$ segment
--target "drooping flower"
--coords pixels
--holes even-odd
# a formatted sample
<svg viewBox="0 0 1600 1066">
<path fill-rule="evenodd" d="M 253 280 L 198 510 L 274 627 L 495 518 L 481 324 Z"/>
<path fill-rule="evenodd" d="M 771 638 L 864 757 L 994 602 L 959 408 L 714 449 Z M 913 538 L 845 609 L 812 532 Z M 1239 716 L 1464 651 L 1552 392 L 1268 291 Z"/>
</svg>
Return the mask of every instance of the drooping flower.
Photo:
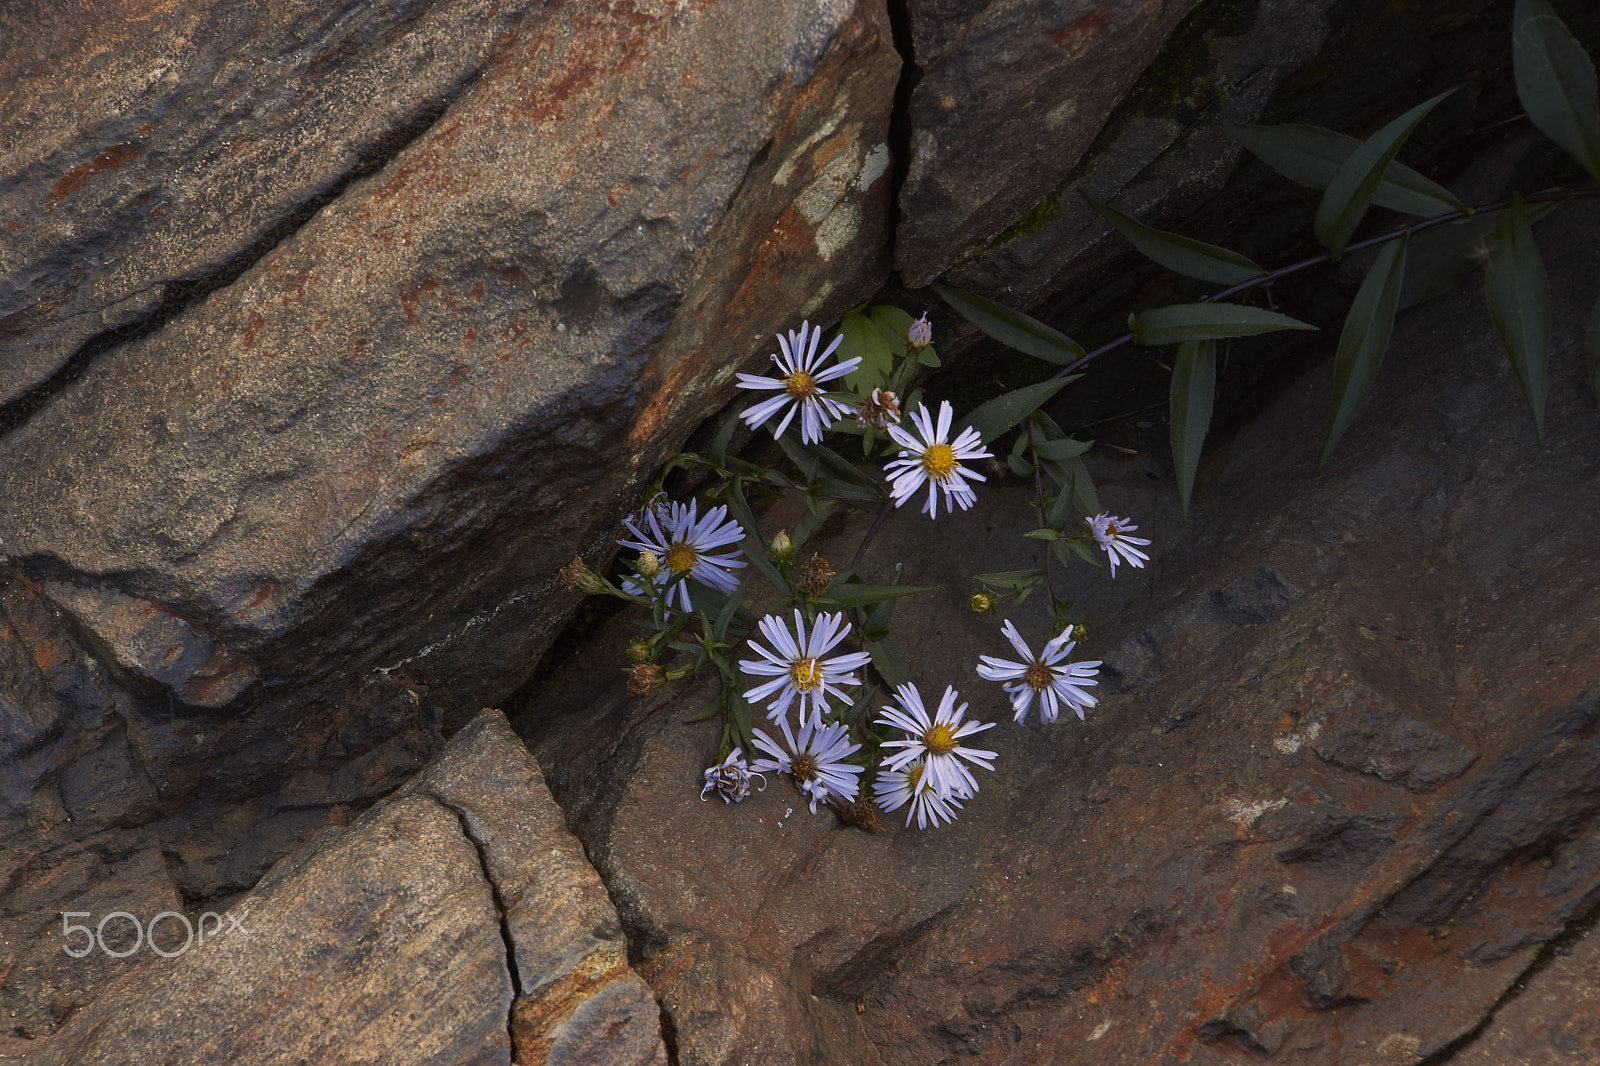
<svg viewBox="0 0 1600 1066">
<path fill-rule="evenodd" d="M 802 720 L 798 741 L 790 727 L 786 716 L 779 721 L 786 743 L 781 745 L 758 727 L 751 732 L 756 746 L 772 756 L 750 764 L 752 773 L 773 771 L 791 774 L 805 795 L 809 797 L 811 813 L 817 813 L 817 802 L 832 797 L 843 803 L 854 802 L 859 791 L 859 776 L 865 768 L 844 761 L 861 747 L 848 740 L 848 727 L 837 723 L 815 726 L 810 722 Z"/>
<path fill-rule="evenodd" d="M 1101 661 L 1063 662 L 1075 647 L 1070 626 L 1046 644 L 1038 657 L 1034 656 L 1012 623 L 1008 620 L 1003 623 L 1002 631 L 1022 658 L 1019 662 L 981 655 L 978 674 L 986 680 L 1003 682 L 1003 688 L 1010 695 L 1017 723 L 1024 720 L 1035 696 L 1039 698 L 1040 720 L 1047 724 L 1056 722 L 1062 704 L 1075 711 L 1082 721 L 1085 709 L 1096 705 L 1098 701 L 1083 688 L 1098 684 L 1094 676 Z"/>
<path fill-rule="evenodd" d="M 875 388 L 867 399 L 857 408 L 856 417 L 858 425 L 865 427 L 869 425 L 884 429 L 890 423 L 899 424 L 901 417 L 896 393 L 890 390 Z"/>
<path fill-rule="evenodd" d="M 934 827 L 942 822 L 953 822 L 962 800 L 970 797 L 958 794 L 947 797 L 940 797 L 932 784 L 925 776 L 925 762 L 921 759 L 914 759 L 897 769 L 881 771 L 874 787 L 875 799 L 885 812 L 891 812 L 910 802 L 905 825 L 910 826 L 914 817 L 920 830 L 926 828 L 931 820 Z"/>
<path fill-rule="evenodd" d="M 782 354 L 769 356 L 783 373 L 781 377 L 768 377 L 741 373 L 737 375 L 740 387 L 756 390 L 782 390 L 780 394 L 753 405 L 741 413 L 741 419 L 752 428 L 760 427 L 785 406 L 789 408 L 773 433 L 774 438 L 782 435 L 797 411 L 801 412 L 801 439 L 803 443 L 820 442 L 823 431 L 833 420 L 849 412 L 849 406 L 824 395 L 819 386 L 851 372 L 861 362 L 859 357 L 841 361 L 824 370 L 819 367 L 837 350 L 843 339 L 842 333 L 818 356 L 817 351 L 822 331 L 803 322 L 799 330 L 777 337 Z"/>
<path fill-rule="evenodd" d="M 918 758 L 925 761 L 924 775 L 940 799 L 967 799 L 978 791 L 978 784 L 963 760 L 990 770 L 997 753 L 960 745 L 961 738 L 993 727 L 994 723 L 963 721 L 967 703 L 956 706 L 958 695 L 954 688 L 947 686 L 936 712 L 931 717 L 926 711 L 920 694 L 913 683 L 896 688 L 895 699 L 899 707 L 883 707 L 884 717 L 877 719 L 877 724 L 893 726 L 906 734 L 905 739 L 886 741 L 882 747 L 902 749 L 885 757 L 884 767 L 895 772 Z"/>
<path fill-rule="evenodd" d="M 925 483 L 928 487 L 928 501 L 922 512 L 936 519 L 938 489 L 944 488 L 947 513 L 952 513 L 958 506 L 965 511 L 974 503 L 975 495 L 967 480 L 984 481 L 986 477 L 961 465 L 961 461 L 992 457 L 992 453 L 983 449 L 981 436 L 976 429 L 968 427 L 952 442 L 947 440 L 954 412 L 947 400 L 941 402 L 936 426 L 923 403 L 911 416 L 919 435 L 914 435 L 897 425 L 886 427 L 890 437 L 902 447 L 898 458 L 886 464 L 885 471 L 893 480 L 892 497 L 897 508 Z"/>
<path fill-rule="evenodd" d="M 705 801 L 708 791 L 716 790 L 726 803 L 737 803 L 749 794 L 751 776 L 761 778 L 763 790 L 765 786 L 765 778 L 760 772 L 752 773 L 746 762 L 741 748 L 735 747 L 722 762 L 706 769 L 704 773 L 705 784 L 700 797 Z"/>
<path fill-rule="evenodd" d="M 735 554 L 716 554 L 717 550 L 743 541 L 745 534 L 739 522 L 727 518 L 727 507 L 719 505 L 698 516 L 696 501 L 686 504 L 672 503 L 663 510 L 647 509 L 642 515 L 643 529 L 631 517 L 623 522 L 637 540 L 618 539 L 618 544 L 651 556 L 658 561 L 653 575 L 634 574 L 634 579 L 623 583 L 625 591 L 639 596 L 650 583 L 667 589 L 666 597 L 669 605 L 676 599 L 684 613 L 692 610 L 687 579 L 691 579 L 722 593 L 730 593 L 738 586 L 738 578 L 730 571 L 748 565 Z"/>
<path fill-rule="evenodd" d="M 770 718 L 782 718 L 798 696 L 800 722 L 817 723 L 829 710 L 829 694 L 847 703 L 851 701 L 840 686 L 860 684 L 859 678 L 851 672 L 871 661 L 867 652 L 846 653 L 824 659 L 825 654 L 848 636 L 851 630 L 842 613 L 819 614 L 808 636 L 800 610 L 794 611 L 795 636 L 781 616 L 766 615 L 757 626 L 773 650 L 769 650 L 752 639 L 748 645 L 763 658 L 738 663 L 746 674 L 774 677 L 744 692 L 745 698 L 753 703 L 774 696 L 768 707 Z"/>
<path fill-rule="evenodd" d="M 1115 517 L 1106 512 L 1086 519 L 1097 543 L 1107 553 L 1112 577 L 1119 561 L 1124 561 L 1136 568 L 1142 568 L 1150 557 L 1133 546 L 1151 544 L 1149 539 L 1126 536 L 1129 531 L 1137 530 L 1138 526 L 1131 524 L 1128 519 Z"/>
</svg>

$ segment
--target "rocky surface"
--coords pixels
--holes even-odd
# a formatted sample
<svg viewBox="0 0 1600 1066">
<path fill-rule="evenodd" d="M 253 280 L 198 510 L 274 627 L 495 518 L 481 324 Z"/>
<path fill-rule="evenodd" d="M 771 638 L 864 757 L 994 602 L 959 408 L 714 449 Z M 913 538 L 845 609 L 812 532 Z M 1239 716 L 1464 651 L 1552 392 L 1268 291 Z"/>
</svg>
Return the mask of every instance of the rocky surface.
<svg viewBox="0 0 1600 1066">
<path fill-rule="evenodd" d="M 28 1063 L 118 1063 L 393 1062 L 666 1064 L 657 1008 L 649 988 L 629 968 L 617 913 L 545 788 L 539 770 L 498 712 L 486 712 L 456 734 L 444 752 L 411 782 L 342 830 L 330 830 L 212 921 L 195 915 L 198 929 L 213 934 L 189 947 L 174 916 L 151 937 L 167 958 L 113 938 L 117 925 L 102 933 L 118 958 L 113 988 L 28 1057 Z M 107 901 L 149 919 L 154 914 L 121 897 Z"/>
<path fill-rule="evenodd" d="M 951 584 L 900 610 L 901 640 L 923 691 L 955 683 L 978 717 L 1002 723 L 984 737 L 999 765 L 953 827 L 866 833 L 827 813 L 812 817 L 787 779 L 733 807 L 694 799 L 717 731 L 684 722 L 708 693 L 627 702 L 619 680 L 596 689 L 596 664 L 621 661 L 622 620 L 539 683 L 516 718 L 618 905 L 637 960 L 674 1024 L 679 1062 L 1188 1062 L 1408 1063 L 1462 1047 L 1525 974 L 1524 1012 L 1540 1002 L 1542 944 L 1593 921 L 1600 898 L 1600 560 L 1587 523 L 1545 520 L 1600 507 L 1600 422 L 1580 379 L 1579 339 L 1600 272 L 1591 250 L 1600 212 L 1583 207 L 1539 238 L 1557 272 L 1557 342 L 1548 443 L 1538 448 L 1479 296 L 1465 289 L 1403 318 L 1377 390 L 1336 461 L 1309 478 L 1329 385 L 1315 373 L 1207 465 L 1190 523 L 1148 459 L 1111 458 L 1097 465 L 1103 502 L 1155 540 L 1156 563 L 1144 571 L 1073 571 L 1064 584 L 1092 625 L 1084 652 L 1105 658 L 1100 704 L 1084 723 L 1014 725 L 999 688 L 975 678 L 977 655 L 1005 653 L 997 620 L 964 611 L 965 574 L 1015 567 L 1029 489 L 982 486 L 976 510 L 948 519 L 895 514 L 866 557 L 870 577 L 904 560 L 907 582 Z M 1508 1007 L 1495 1045 L 1564 1053 L 1586 1030 L 1523 1028 Z M 823 554 L 847 559 L 865 522 L 854 521 Z M 1033 605 L 1016 619 L 1036 642 L 1046 623 Z"/>
</svg>

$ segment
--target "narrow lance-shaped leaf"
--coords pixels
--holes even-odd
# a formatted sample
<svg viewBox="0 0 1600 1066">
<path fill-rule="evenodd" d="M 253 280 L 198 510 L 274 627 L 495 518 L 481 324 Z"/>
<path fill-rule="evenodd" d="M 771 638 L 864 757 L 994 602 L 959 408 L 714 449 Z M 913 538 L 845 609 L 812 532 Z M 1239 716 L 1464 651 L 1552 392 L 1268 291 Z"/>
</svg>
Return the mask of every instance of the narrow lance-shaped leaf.
<svg viewBox="0 0 1600 1066">
<path fill-rule="evenodd" d="M 1350 425 L 1371 387 L 1388 344 L 1400 298 L 1406 266 L 1407 242 L 1403 237 L 1385 244 L 1363 281 L 1347 315 L 1336 353 L 1333 400 L 1317 463 L 1319 469 Z"/>
<path fill-rule="evenodd" d="M 1296 183 L 1315 189 L 1326 189 L 1341 165 L 1362 143 L 1356 138 L 1318 126 L 1302 124 L 1267 126 L 1240 126 L 1217 124 L 1217 128 L 1240 143 L 1263 162 Z M 1371 201 L 1379 206 L 1404 213 L 1428 217 L 1469 208 L 1446 189 L 1398 161 L 1390 161 Z"/>
<path fill-rule="evenodd" d="M 871 657 L 872 666 L 889 686 L 893 688 L 909 683 L 911 679 L 900 644 L 891 630 L 878 639 L 863 638 L 864 647 Z"/>
<path fill-rule="evenodd" d="M 1212 413 L 1215 384 L 1215 341 L 1185 341 L 1176 348 L 1169 396 L 1170 438 L 1183 512 L 1187 514 L 1198 463 Z"/>
<path fill-rule="evenodd" d="M 1148 226 L 1082 193 L 1091 207 L 1121 233 L 1138 251 L 1159 264 L 1185 276 L 1225 285 L 1234 285 L 1263 275 L 1267 272 L 1245 256 L 1220 247 Z"/>
<path fill-rule="evenodd" d="M 1072 375 L 1067 377 L 1047 380 L 1004 394 L 981 405 L 968 415 L 963 423 L 978 430 L 984 442 L 991 442 L 1019 423 L 1053 396 L 1064 386 L 1082 376 Z"/>
<path fill-rule="evenodd" d="M 1448 90 L 1413 108 L 1381 129 L 1368 139 L 1342 163 L 1325 191 L 1314 220 L 1314 230 L 1318 240 L 1338 258 L 1369 206 L 1386 169 L 1405 140 L 1428 113 L 1454 90 Z"/>
<path fill-rule="evenodd" d="M 1508 354 L 1531 413 L 1537 440 L 1542 440 L 1548 379 L 1551 309 L 1547 276 L 1537 250 L 1520 195 L 1499 215 L 1495 247 L 1491 250 L 1486 267 L 1485 291 L 1491 316 Z"/>
<path fill-rule="evenodd" d="M 1480 267 L 1494 243 L 1499 212 L 1486 212 L 1414 235 L 1408 241 L 1406 274 L 1398 307 L 1403 310 L 1449 291 Z M 1525 211 L 1530 223 L 1536 223 L 1560 206 L 1559 202 L 1547 201 L 1526 205 Z"/>
<path fill-rule="evenodd" d="M 1318 328 L 1277 312 L 1242 305 L 1218 303 L 1196 303 L 1173 305 L 1130 315 L 1128 321 L 1136 343 L 1147 346 L 1163 346 L 1191 340 L 1205 340 L 1248 336 L 1281 330 L 1313 330 Z"/>
<path fill-rule="evenodd" d="M 1085 354 L 1085 350 L 1069 337 L 1033 318 L 974 293 L 934 283 L 933 289 L 969 322 L 987 335 L 1014 349 L 1058 365 L 1067 365 Z"/>
<path fill-rule="evenodd" d="M 835 581 L 817 601 L 822 604 L 850 607 L 864 606 L 933 590 L 932 587 L 854 583 L 839 584 Z"/>
<path fill-rule="evenodd" d="M 1518 94 L 1531 122 L 1575 158 L 1592 176 L 1600 180 L 1600 96 L 1593 62 L 1545 0 L 1518 0 L 1514 8 L 1513 59 Z"/>
</svg>

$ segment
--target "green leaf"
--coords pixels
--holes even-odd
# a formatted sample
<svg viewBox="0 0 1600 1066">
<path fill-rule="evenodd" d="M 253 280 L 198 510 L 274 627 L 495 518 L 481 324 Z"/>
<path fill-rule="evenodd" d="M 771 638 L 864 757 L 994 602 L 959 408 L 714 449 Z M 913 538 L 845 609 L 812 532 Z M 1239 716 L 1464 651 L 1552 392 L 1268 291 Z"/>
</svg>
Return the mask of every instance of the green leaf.
<svg viewBox="0 0 1600 1066">
<path fill-rule="evenodd" d="M 1080 457 L 1069 460 L 1065 464 L 1072 476 L 1071 483 L 1075 501 L 1081 513 L 1087 516 L 1097 515 L 1103 512 L 1090 473 Z"/>
<path fill-rule="evenodd" d="M 874 388 L 881 387 L 892 367 L 894 353 L 883 333 L 868 316 L 858 313 L 852 313 L 845 316 L 841 324 L 843 342 L 835 357 L 841 361 L 860 356 L 861 363 L 843 379 L 845 386 L 858 393 L 867 394 Z"/>
<path fill-rule="evenodd" d="M 741 604 L 751 583 L 747 574 L 728 597 L 716 617 L 711 635 L 714 642 L 723 642 L 729 626 L 740 611 Z"/>
<path fill-rule="evenodd" d="M 1600 401 L 1600 301 L 1597 301 L 1588 323 L 1584 340 L 1584 349 L 1586 358 L 1588 383 L 1597 400 Z"/>
<path fill-rule="evenodd" d="M 699 712 L 684 720 L 685 724 L 692 724 L 707 720 L 718 715 L 721 711 L 721 706 L 719 702 L 712 702 Z"/>
<path fill-rule="evenodd" d="M 1496 231 L 1496 246 L 1490 253 L 1486 270 L 1485 290 L 1491 317 L 1508 353 L 1531 414 L 1537 439 L 1542 443 L 1548 376 L 1551 313 L 1549 285 L 1520 196 L 1515 196 L 1511 207 L 1501 212 Z"/>
<path fill-rule="evenodd" d="M 832 606 L 859 607 L 928 591 L 932 591 L 932 587 L 855 583 L 841 584 L 836 581 L 818 599 L 817 603 Z"/>
<path fill-rule="evenodd" d="M 1025 532 L 1022 536 L 1026 538 L 1036 539 L 1048 541 L 1055 541 L 1060 539 L 1060 534 L 1058 530 L 1049 528 L 1041 528 Z"/>
<path fill-rule="evenodd" d="M 894 599 L 886 599 L 866 612 L 863 621 L 863 630 L 875 632 L 885 629 L 888 625 L 898 601 Z M 891 585 L 896 586 L 900 585 L 904 569 L 903 564 L 897 563 Z"/>
<path fill-rule="evenodd" d="M 1040 457 L 1052 459 L 1068 459 L 1084 454 L 1093 446 L 1093 441 L 1080 441 L 1070 438 L 1057 439 L 1041 441 L 1034 445 L 1034 449 Z"/>
<path fill-rule="evenodd" d="M 876 639 L 863 638 L 863 645 L 871 657 L 873 666 L 888 685 L 895 688 L 909 683 L 911 679 L 898 640 L 891 631 Z"/>
<path fill-rule="evenodd" d="M 930 344 L 919 351 L 917 359 L 920 365 L 929 368 L 937 368 L 943 365 L 936 353 L 934 345 Z"/>
<path fill-rule="evenodd" d="M 1031 476 L 1035 468 L 1030 464 L 1015 455 L 1007 455 L 1007 466 L 1013 473 L 1020 477 L 1027 477 Z"/>
<path fill-rule="evenodd" d="M 718 430 L 707 452 L 716 464 L 721 465 L 725 459 L 728 446 L 732 436 L 740 421 L 739 416 L 741 412 L 736 411 L 730 413 Z"/>
<path fill-rule="evenodd" d="M 1448 90 L 1420 104 L 1386 125 L 1352 152 L 1338 168 L 1323 195 L 1314 220 L 1316 238 L 1337 257 L 1341 255 L 1350 237 L 1369 207 L 1388 166 L 1406 139 L 1428 113 L 1455 90 Z"/>
<path fill-rule="evenodd" d="M 908 333 L 913 321 L 910 315 L 901 309 L 892 305 L 879 305 L 872 308 L 871 319 L 884 336 L 896 358 L 903 358 L 907 353 L 909 345 Z"/>
<path fill-rule="evenodd" d="M 1159 264 L 1185 276 L 1225 285 L 1234 285 L 1268 273 L 1248 258 L 1230 250 L 1151 227 L 1081 193 L 1091 207 L 1122 234 L 1138 251 Z"/>
<path fill-rule="evenodd" d="M 1217 124 L 1217 128 L 1236 140 L 1263 162 L 1296 183 L 1315 189 L 1326 189 L 1341 165 L 1362 144 L 1356 138 L 1321 127 L 1301 124 L 1270 126 L 1240 126 Z M 1390 161 L 1372 198 L 1374 204 L 1403 213 L 1428 217 L 1469 208 L 1446 189 L 1398 161 Z"/>
<path fill-rule="evenodd" d="M 1187 514 L 1196 472 L 1212 413 L 1215 384 L 1215 341 L 1183 341 L 1176 350 L 1169 392 L 1170 438 L 1183 512 Z"/>
<path fill-rule="evenodd" d="M 1006 393 L 982 404 L 968 415 L 961 424 L 975 428 L 985 442 L 991 442 L 1026 418 L 1051 398 L 1064 386 L 1078 379 L 1082 375 L 1072 375 L 1062 378 L 1050 379 Z"/>
<path fill-rule="evenodd" d="M 1336 355 L 1334 375 L 1334 396 L 1317 464 L 1319 470 L 1353 420 L 1372 385 L 1388 345 L 1400 299 L 1407 258 L 1407 240 L 1403 237 L 1385 244 L 1363 280 L 1345 320 Z"/>
<path fill-rule="evenodd" d="M 1194 303 L 1168 306 L 1130 315 L 1128 321 L 1136 343 L 1146 346 L 1164 346 L 1191 340 L 1204 340 L 1248 336 L 1281 330 L 1315 330 L 1316 327 L 1279 313 L 1248 306 L 1220 303 Z"/>
<path fill-rule="evenodd" d="M 1545 0 L 1518 0 L 1514 10 L 1513 60 L 1518 96 L 1532 124 L 1562 147 L 1594 177 L 1600 180 L 1600 96 L 1593 62 Z"/>
<path fill-rule="evenodd" d="M 753 538 L 747 538 L 742 544 L 742 552 L 755 568 L 781 596 L 787 597 L 792 595 L 791 589 L 771 562 L 766 552 L 758 541 Z"/>
<path fill-rule="evenodd" d="M 1073 493 L 1067 489 L 1063 489 L 1058 492 L 1052 504 L 1046 523 L 1050 527 L 1063 530 L 1070 519 L 1073 503 Z"/>
<path fill-rule="evenodd" d="M 764 553 L 764 545 L 751 510 L 743 494 L 743 484 L 741 479 L 736 478 L 724 498 L 729 512 L 740 524 L 747 539 L 746 545 L 753 542 L 758 552 Z M 752 554 L 748 545 L 744 550 L 747 555 Z"/>
<path fill-rule="evenodd" d="M 838 501 L 834 499 L 819 500 L 813 495 L 808 497 L 806 510 L 796 522 L 792 536 L 794 543 L 798 546 L 803 545 L 817 528 L 834 510 Z"/>
<path fill-rule="evenodd" d="M 1067 336 L 1037 320 L 976 294 L 935 283 L 932 288 L 970 323 L 989 336 L 1014 349 L 1058 365 L 1067 365 L 1086 354 L 1083 348 Z"/>
<path fill-rule="evenodd" d="M 1406 276 L 1402 287 L 1399 306 L 1403 310 L 1450 291 L 1483 264 L 1494 244 L 1498 212 L 1487 212 L 1430 229 L 1412 237 L 1408 243 Z M 1548 201 L 1527 205 L 1525 209 L 1530 223 L 1536 223 L 1558 207 L 1560 203 Z"/>
<path fill-rule="evenodd" d="M 1091 565 L 1100 566 L 1104 565 L 1101 558 L 1090 549 L 1086 541 L 1075 539 L 1062 541 L 1072 552 Z"/>
<path fill-rule="evenodd" d="M 994 588 L 1019 589 L 1042 579 L 1045 575 L 1044 569 L 1027 569 L 1021 570 L 988 573 L 973 575 L 973 580 L 980 583 Z"/>
</svg>

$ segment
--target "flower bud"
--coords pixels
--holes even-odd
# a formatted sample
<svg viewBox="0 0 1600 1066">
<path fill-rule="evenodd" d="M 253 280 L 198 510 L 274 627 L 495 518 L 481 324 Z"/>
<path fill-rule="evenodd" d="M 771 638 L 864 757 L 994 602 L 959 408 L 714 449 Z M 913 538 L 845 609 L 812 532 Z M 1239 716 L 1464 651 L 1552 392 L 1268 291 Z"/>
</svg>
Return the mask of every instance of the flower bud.
<svg viewBox="0 0 1600 1066">
<path fill-rule="evenodd" d="M 647 550 L 640 553 L 635 565 L 638 575 L 648 581 L 654 578 L 660 568 L 661 562 L 660 558 L 653 552 Z"/>
<path fill-rule="evenodd" d="M 932 341 L 932 328 L 925 311 L 924 314 L 909 327 L 907 338 L 909 347 L 914 351 L 927 347 Z"/>
<path fill-rule="evenodd" d="M 994 602 L 991 596 L 983 592 L 977 592 L 972 595 L 969 602 L 971 610 L 975 613 L 980 614 L 991 613 L 994 609 Z"/>
<path fill-rule="evenodd" d="M 642 638 L 632 640 L 628 646 L 626 653 L 629 661 L 636 664 L 649 662 L 651 658 L 651 650 L 649 642 Z"/>
<path fill-rule="evenodd" d="M 784 564 L 792 561 L 795 551 L 791 536 L 785 531 L 780 531 L 773 537 L 770 548 L 771 557 L 775 563 Z"/>
</svg>

